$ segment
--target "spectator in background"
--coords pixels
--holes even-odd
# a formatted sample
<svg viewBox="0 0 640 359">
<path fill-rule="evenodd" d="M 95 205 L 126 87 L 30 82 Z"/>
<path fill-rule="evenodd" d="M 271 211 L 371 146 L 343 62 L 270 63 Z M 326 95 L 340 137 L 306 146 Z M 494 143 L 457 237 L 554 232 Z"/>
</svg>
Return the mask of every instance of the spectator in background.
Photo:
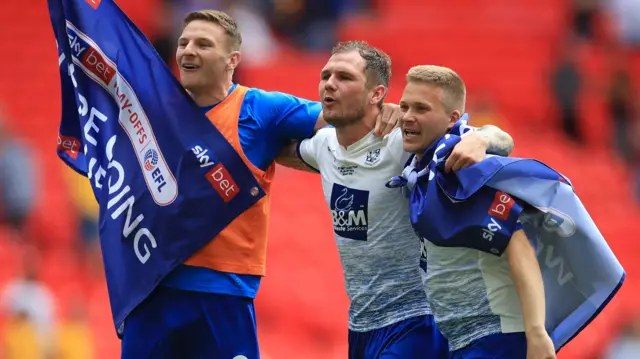
<svg viewBox="0 0 640 359">
<path fill-rule="evenodd" d="M 330 51 L 337 41 L 337 25 L 340 19 L 345 15 L 364 10 L 370 5 L 370 1 L 356 0 L 270 0 L 272 4 L 272 24 L 277 32 L 289 39 L 297 46 L 309 51 Z"/>
<path fill-rule="evenodd" d="M 265 65 L 272 61 L 275 55 L 278 51 L 278 45 L 271 31 L 266 15 L 268 11 L 265 1 L 255 0 L 223 0 L 224 10 L 237 21 L 239 28 L 243 35 L 242 52 L 242 63 L 248 66 Z M 243 80 L 238 80 L 236 75 L 234 81 L 239 82 Z"/>
<path fill-rule="evenodd" d="M 605 359 L 635 359 L 640 358 L 640 314 L 636 313 L 626 325 L 623 329 L 620 336 L 612 342 L 606 355 L 605 354 Z"/>
<path fill-rule="evenodd" d="M 491 96 L 487 91 L 479 91 L 468 98 L 468 111 L 470 114 L 471 124 L 475 127 L 481 127 L 487 125 L 501 126 L 502 118 L 498 112 Z"/>
<path fill-rule="evenodd" d="M 633 118 L 632 86 L 630 74 L 625 66 L 619 62 L 614 65 L 607 95 L 608 109 L 609 115 L 613 121 L 614 133 L 614 143 L 620 156 L 624 158 L 627 162 L 631 161 L 632 152 L 629 134 Z"/>
<path fill-rule="evenodd" d="M 7 348 L 13 350 L 23 345 L 31 345 L 40 352 L 50 353 L 52 346 L 52 337 L 54 332 L 55 314 L 54 296 L 50 289 L 43 283 L 38 280 L 39 269 L 38 262 L 38 253 L 35 248 L 29 247 L 25 251 L 21 259 L 23 270 L 22 275 L 9 283 L 2 291 L 0 298 L 0 303 L 3 310 L 11 318 L 3 339 Z M 15 358 L 27 358 L 22 355 Z"/>
<path fill-rule="evenodd" d="M 55 359 L 91 359 L 95 358 L 94 339 L 89 325 L 87 321 L 86 308 L 83 302 L 76 297 L 70 308 L 70 314 L 66 320 L 60 325 L 57 337 L 56 355 Z"/>
<path fill-rule="evenodd" d="M 36 179 L 35 166 L 33 156 L 27 145 L 11 134 L 7 127 L 5 117 L 0 107 L 0 223 L 7 224 L 12 228 L 18 238 L 22 238 L 24 234 L 24 225 L 27 218 L 31 213 L 34 207 L 36 198 Z"/>
<path fill-rule="evenodd" d="M 76 241 L 78 255 L 81 261 L 94 273 L 103 273 L 102 258 L 99 237 L 99 225 L 98 221 L 99 207 L 89 180 L 85 177 L 80 175 L 65 165 L 62 169 L 65 179 L 72 204 L 77 214 L 78 222 Z"/>
<path fill-rule="evenodd" d="M 595 21 L 600 10 L 600 4 L 601 0 L 574 0 L 572 9 L 573 23 L 573 29 L 574 33 L 578 38 L 586 40 L 594 40 Z"/>
<path fill-rule="evenodd" d="M 578 102 L 578 98 L 583 84 L 583 80 L 578 68 L 578 44 L 571 38 L 567 43 L 566 47 L 562 49 L 562 54 L 552 74 L 552 91 L 556 105 L 559 110 L 564 133 L 572 139 L 581 142 L 581 136 L 579 128 Z"/>
<path fill-rule="evenodd" d="M 632 173 L 634 177 L 634 181 L 632 182 L 634 186 L 633 191 L 635 195 L 638 202 L 640 202 L 640 114 L 636 113 L 634 118 L 631 122 L 630 127 L 628 133 L 628 139 L 630 146 L 631 155 L 630 156 L 631 167 Z M 640 97 L 635 100 L 640 102 Z"/>
<path fill-rule="evenodd" d="M 3 324 L 1 337 L 2 351 L 0 354 L 3 359 L 47 359 L 45 347 L 39 337 L 35 326 L 29 318 L 28 314 L 24 311 L 20 311 L 10 313 L 7 319 Z"/>
</svg>

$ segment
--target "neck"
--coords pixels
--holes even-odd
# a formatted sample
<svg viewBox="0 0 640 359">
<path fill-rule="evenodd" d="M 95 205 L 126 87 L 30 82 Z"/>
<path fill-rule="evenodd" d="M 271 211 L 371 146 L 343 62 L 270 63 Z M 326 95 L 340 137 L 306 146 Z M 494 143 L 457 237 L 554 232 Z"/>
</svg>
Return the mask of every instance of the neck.
<svg viewBox="0 0 640 359">
<path fill-rule="evenodd" d="M 198 106 L 202 107 L 209 106 L 216 104 L 220 102 L 226 98 L 233 84 L 230 78 L 223 82 L 197 92 L 189 91 L 191 96 Z"/>
<path fill-rule="evenodd" d="M 345 126 L 340 127 L 336 127 L 336 134 L 338 143 L 345 148 L 355 143 L 366 136 L 368 134 L 374 129 L 376 119 L 380 111 L 377 109 L 371 113 L 367 114 L 359 120 Z"/>
</svg>

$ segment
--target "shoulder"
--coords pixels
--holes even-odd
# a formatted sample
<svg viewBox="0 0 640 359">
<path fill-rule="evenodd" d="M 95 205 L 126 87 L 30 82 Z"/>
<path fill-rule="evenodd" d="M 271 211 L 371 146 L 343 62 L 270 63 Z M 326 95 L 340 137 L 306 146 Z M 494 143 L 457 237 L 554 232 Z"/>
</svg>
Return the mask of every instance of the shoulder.
<svg viewBox="0 0 640 359">
<path fill-rule="evenodd" d="M 270 106 L 278 106 L 292 102 L 300 101 L 301 99 L 292 95 L 281 92 L 275 91 L 267 91 L 262 89 L 256 88 L 248 88 L 245 95 L 245 101 L 250 102 L 255 105 Z"/>
</svg>

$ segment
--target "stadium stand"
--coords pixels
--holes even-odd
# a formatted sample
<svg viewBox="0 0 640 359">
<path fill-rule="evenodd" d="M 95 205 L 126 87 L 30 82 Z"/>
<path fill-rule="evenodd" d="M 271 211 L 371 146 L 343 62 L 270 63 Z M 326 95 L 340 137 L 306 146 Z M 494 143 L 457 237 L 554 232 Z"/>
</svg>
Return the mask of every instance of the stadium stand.
<svg viewBox="0 0 640 359">
<path fill-rule="evenodd" d="M 637 276 L 640 271 L 640 243 L 634 240 L 634 228 L 640 214 L 632 189 L 633 173 L 614 153 L 610 126 L 602 96 L 589 93 L 581 94 L 580 103 L 586 147 L 567 140 L 560 132 L 549 93 L 548 74 L 567 27 L 568 0 L 517 1 L 503 0 L 447 1 L 377 0 L 376 12 L 343 20 L 338 27 L 340 40 L 366 40 L 392 55 L 394 76 L 388 101 L 398 102 L 404 82 L 403 75 L 410 66 L 419 63 L 441 64 L 456 69 L 468 83 L 469 92 L 482 91 L 492 94 L 503 120 L 499 125 L 512 134 L 516 142 L 515 156 L 539 158 L 567 175 L 627 271 L 628 281 L 612 304 L 559 355 L 563 359 L 598 358 L 627 313 L 640 309 L 634 298 L 640 290 Z M 0 1 L 0 22 L 7 31 L 0 32 L 3 62 L 0 68 L 0 94 L 10 126 L 16 134 L 26 139 L 38 156 L 38 169 L 42 178 L 38 206 L 28 222 L 28 238 L 42 248 L 42 281 L 49 285 L 58 298 L 59 314 L 67 313 L 74 297 L 82 296 L 88 304 L 89 320 L 100 358 L 116 358 L 119 354 L 119 343 L 112 326 L 104 279 L 85 272 L 75 254 L 73 229 L 78 221 L 65 185 L 62 165 L 55 155 L 55 144 L 60 108 L 57 64 L 53 39 L 45 2 L 38 0 Z M 347 299 L 343 289 L 342 274 L 318 177 L 279 167 L 274 187 L 268 273 L 257 299 L 260 339 L 266 358 L 344 358 L 346 351 Z M 326 54 L 308 54 L 288 47 L 267 65 L 242 68 L 246 85 L 287 92 L 312 99 L 317 98 L 318 73 L 327 58 Z M 16 275 L 22 260 L 5 227 L 0 230 L 0 287 Z M 157 0 L 118 0 L 120 5 L 145 33 L 152 34 Z M 579 63 L 589 81 L 601 84 L 606 76 L 603 48 L 586 44 Z M 640 85 L 640 52 L 629 52 L 629 62 L 635 83 Z M 599 29 L 599 37 L 611 36 L 604 20 Z M 307 202 L 296 201 L 303 196 Z"/>
</svg>

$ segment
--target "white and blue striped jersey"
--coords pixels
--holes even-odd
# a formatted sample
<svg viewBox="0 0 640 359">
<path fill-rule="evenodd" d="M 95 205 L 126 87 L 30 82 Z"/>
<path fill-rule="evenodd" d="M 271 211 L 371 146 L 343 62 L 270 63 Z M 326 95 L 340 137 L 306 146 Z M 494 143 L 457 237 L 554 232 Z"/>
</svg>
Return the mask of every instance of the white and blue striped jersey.
<svg viewBox="0 0 640 359">
<path fill-rule="evenodd" d="M 408 156 L 403 150 L 401 130 L 397 129 L 383 138 L 376 137 L 371 133 L 352 145 L 345 148 L 339 145 L 334 127 L 319 130 L 313 138 L 302 141 L 298 148 L 299 155 L 307 164 L 320 172 L 325 197 L 332 217 L 333 227 L 343 269 L 346 289 L 350 301 L 349 316 L 349 330 L 360 332 L 374 330 L 413 317 L 430 313 L 424 286 L 424 272 L 420 267 L 420 242 L 413 230 L 409 218 L 408 200 L 399 189 L 386 188 L 385 182 L 402 171 Z"/>
</svg>

